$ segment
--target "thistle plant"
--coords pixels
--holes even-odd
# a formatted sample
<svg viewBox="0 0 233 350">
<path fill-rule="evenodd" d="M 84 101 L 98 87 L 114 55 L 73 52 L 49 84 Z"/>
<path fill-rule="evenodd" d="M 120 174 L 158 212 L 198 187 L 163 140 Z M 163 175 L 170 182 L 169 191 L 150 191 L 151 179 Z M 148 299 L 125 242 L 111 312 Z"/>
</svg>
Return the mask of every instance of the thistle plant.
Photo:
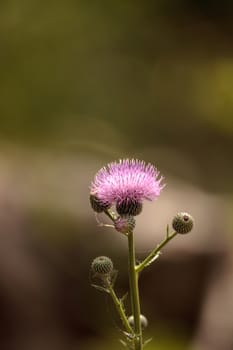
<svg viewBox="0 0 233 350">
<path fill-rule="evenodd" d="M 93 286 L 99 290 L 109 293 L 114 303 L 122 324 L 122 333 L 125 337 L 120 341 L 124 346 L 134 350 L 142 350 L 149 340 L 143 340 L 143 330 L 148 326 L 148 320 L 141 312 L 138 281 L 140 273 L 160 256 L 161 249 L 178 234 L 185 234 L 191 231 L 193 227 L 193 219 L 190 214 L 183 212 L 178 213 L 173 219 L 172 224 L 173 231 L 167 224 L 165 236 L 161 243 L 156 246 L 151 250 L 150 254 L 141 261 L 136 263 L 134 232 L 136 221 L 135 217 L 142 212 L 144 200 L 152 201 L 157 199 L 165 186 L 163 182 L 164 179 L 152 164 L 147 164 L 143 161 L 126 159 L 115 162 L 109 164 L 98 171 L 90 187 L 90 204 L 96 215 L 103 213 L 112 221 L 112 225 L 102 224 L 104 226 L 108 226 L 113 227 L 116 231 L 121 233 L 127 238 L 128 246 L 128 271 L 130 292 L 129 290 L 131 310 L 127 313 L 125 305 L 125 297 L 119 297 L 115 290 L 115 283 L 117 276 L 117 272 L 111 259 L 105 256 L 101 256 L 94 259 L 91 265 L 91 271 L 93 282 Z"/>
</svg>

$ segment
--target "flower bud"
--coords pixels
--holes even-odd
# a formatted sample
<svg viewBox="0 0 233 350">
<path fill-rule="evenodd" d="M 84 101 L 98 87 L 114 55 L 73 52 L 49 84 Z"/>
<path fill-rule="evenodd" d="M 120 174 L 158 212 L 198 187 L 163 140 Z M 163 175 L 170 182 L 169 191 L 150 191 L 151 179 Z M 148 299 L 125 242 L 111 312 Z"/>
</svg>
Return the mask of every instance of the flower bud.
<svg viewBox="0 0 233 350">
<path fill-rule="evenodd" d="M 143 329 L 147 327 L 148 326 L 148 322 L 147 318 L 143 315 L 141 313 L 140 318 L 141 327 L 143 328 Z M 128 317 L 128 321 L 131 327 L 134 328 L 134 316 L 132 315 Z"/>
<path fill-rule="evenodd" d="M 111 259 L 105 256 L 99 256 L 94 259 L 91 265 L 91 268 L 93 272 L 101 276 L 102 274 L 102 276 L 110 274 L 113 270 L 113 263 Z"/>
<path fill-rule="evenodd" d="M 173 218 L 172 225 L 173 229 L 178 233 L 183 234 L 189 233 L 192 229 L 194 224 L 194 220 L 192 216 L 189 214 L 185 212 L 180 212 Z"/>
<path fill-rule="evenodd" d="M 133 231 L 134 227 L 135 229 L 136 222 L 134 218 L 135 217 L 129 216 L 122 217 L 120 216 L 115 220 L 114 225 L 116 230 L 122 233 L 126 234 Z"/>
<path fill-rule="evenodd" d="M 108 203 L 104 204 L 98 199 L 96 195 L 92 194 L 90 194 L 90 203 L 92 208 L 95 212 L 100 213 L 104 211 L 105 210 L 109 209 L 112 206 Z"/>
<path fill-rule="evenodd" d="M 126 200 L 124 200 L 116 204 L 116 209 L 119 215 L 124 216 L 124 215 L 135 216 L 140 214 L 142 210 L 142 204 L 141 202 Z"/>
</svg>

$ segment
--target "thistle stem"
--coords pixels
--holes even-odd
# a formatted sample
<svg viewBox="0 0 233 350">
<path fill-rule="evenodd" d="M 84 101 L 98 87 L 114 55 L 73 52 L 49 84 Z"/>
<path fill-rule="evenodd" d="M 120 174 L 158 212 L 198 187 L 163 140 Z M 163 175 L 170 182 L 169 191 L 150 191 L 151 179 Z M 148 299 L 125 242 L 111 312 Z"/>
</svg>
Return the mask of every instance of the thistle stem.
<svg viewBox="0 0 233 350">
<path fill-rule="evenodd" d="M 177 232 L 173 232 L 172 234 L 166 236 L 166 238 L 153 250 L 152 251 L 140 264 L 136 266 L 136 272 L 138 273 L 142 271 L 154 258 L 167 243 L 173 238 L 177 235 Z"/>
<path fill-rule="evenodd" d="M 127 316 L 126 316 L 122 302 L 117 296 L 113 288 L 111 283 L 108 278 L 105 281 L 106 285 L 111 296 L 115 305 L 121 320 L 127 332 L 133 335 L 134 333 L 134 332 L 128 321 Z"/>
<path fill-rule="evenodd" d="M 110 220 L 114 222 L 117 218 L 116 214 L 112 211 L 110 209 L 106 209 L 104 212 L 110 219 Z"/>
<path fill-rule="evenodd" d="M 135 251 L 134 237 L 133 232 L 129 232 L 128 237 L 129 260 L 129 274 L 130 290 L 131 300 L 132 310 L 134 318 L 134 322 L 135 340 L 134 339 L 135 350 L 142 350 L 142 332 L 140 318 L 140 302 L 139 298 L 138 279 L 138 273 L 136 272 Z"/>
</svg>

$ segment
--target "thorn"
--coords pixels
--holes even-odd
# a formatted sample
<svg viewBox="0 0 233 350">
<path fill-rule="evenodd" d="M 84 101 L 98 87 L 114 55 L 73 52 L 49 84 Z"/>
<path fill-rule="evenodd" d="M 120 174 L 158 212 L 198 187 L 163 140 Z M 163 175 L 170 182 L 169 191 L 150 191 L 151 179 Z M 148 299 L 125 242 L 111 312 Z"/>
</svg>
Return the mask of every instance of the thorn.
<svg viewBox="0 0 233 350">
<path fill-rule="evenodd" d="M 128 292 L 126 292 L 122 297 L 120 300 L 123 304 L 124 302 L 128 296 Z"/>
</svg>

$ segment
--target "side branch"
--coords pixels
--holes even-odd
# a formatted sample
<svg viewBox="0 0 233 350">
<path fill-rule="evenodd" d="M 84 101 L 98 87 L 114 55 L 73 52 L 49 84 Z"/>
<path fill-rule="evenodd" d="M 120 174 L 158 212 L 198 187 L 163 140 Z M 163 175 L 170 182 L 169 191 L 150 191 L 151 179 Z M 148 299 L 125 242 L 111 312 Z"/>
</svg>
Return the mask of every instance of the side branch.
<svg viewBox="0 0 233 350">
<path fill-rule="evenodd" d="M 152 251 L 140 264 L 135 267 L 137 273 L 141 272 L 145 267 L 149 265 L 164 246 L 173 238 L 177 235 L 177 232 L 173 232 L 172 234 L 166 236 L 166 238 L 153 250 Z"/>
</svg>

